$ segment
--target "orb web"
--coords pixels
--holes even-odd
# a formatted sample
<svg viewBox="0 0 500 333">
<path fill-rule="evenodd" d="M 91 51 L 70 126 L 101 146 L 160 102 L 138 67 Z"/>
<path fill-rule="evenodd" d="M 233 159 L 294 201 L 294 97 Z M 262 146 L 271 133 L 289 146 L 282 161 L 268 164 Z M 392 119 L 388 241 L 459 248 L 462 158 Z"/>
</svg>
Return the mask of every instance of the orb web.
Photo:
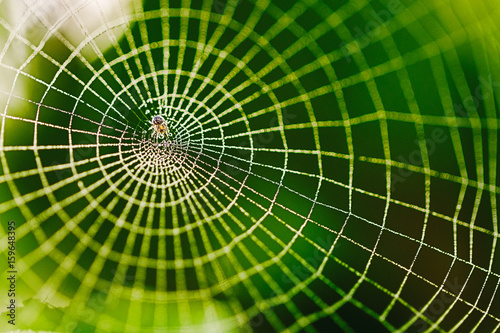
<svg viewBox="0 0 500 333">
<path fill-rule="evenodd" d="M 19 328 L 58 331 L 289 331 L 342 331 L 475 332 L 496 331 L 500 325 L 497 197 L 498 88 L 498 12 L 493 1 L 420 2 L 396 1 L 331 2 L 327 1 L 143 1 L 115 2 L 111 17 L 103 1 L 37 1 L 0 3 L 17 15 L 0 14 L 0 102 L 1 220 L 16 220 Z M 153 116 L 163 116 L 170 135 L 156 138 L 150 136 Z M 7 228 L 0 228 L 2 253 L 6 253 Z M 98 19 L 91 23 L 83 18 L 90 9 Z"/>
</svg>

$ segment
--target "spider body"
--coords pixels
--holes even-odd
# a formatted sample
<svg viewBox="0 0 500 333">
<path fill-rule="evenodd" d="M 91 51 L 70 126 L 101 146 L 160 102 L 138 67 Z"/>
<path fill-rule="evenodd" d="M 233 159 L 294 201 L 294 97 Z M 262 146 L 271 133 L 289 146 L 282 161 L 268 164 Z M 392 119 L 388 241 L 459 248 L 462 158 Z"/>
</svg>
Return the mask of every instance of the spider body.
<svg viewBox="0 0 500 333">
<path fill-rule="evenodd" d="M 167 125 L 165 119 L 161 116 L 154 116 L 152 120 L 152 124 L 151 128 L 153 131 L 151 136 L 156 139 L 160 138 L 161 140 L 164 136 L 168 137 L 169 133 Z"/>
</svg>

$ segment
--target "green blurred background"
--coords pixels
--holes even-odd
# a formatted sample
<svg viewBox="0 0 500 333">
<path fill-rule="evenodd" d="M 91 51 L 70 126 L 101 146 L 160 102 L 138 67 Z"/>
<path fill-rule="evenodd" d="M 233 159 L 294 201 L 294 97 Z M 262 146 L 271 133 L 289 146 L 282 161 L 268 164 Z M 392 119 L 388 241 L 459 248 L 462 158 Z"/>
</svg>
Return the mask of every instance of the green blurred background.
<svg viewBox="0 0 500 333">
<path fill-rule="evenodd" d="M 500 192 L 497 183 L 499 37 L 497 1 L 305 1 L 232 0 L 200 1 L 32 1 L 24 3 L 8 0 L 0 3 L 0 62 L 1 158 L 0 195 L 2 265 L 7 262 L 7 221 L 14 220 L 17 226 L 17 329 L 69 332 L 166 332 L 317 331 L 492 332 L 500 326 L 497 198 Z M 159 113 L 166 119 L 172 136 L 160 141 L 151 139 L 150 120 Z M 14 329 L 2 319 L 1 330 Z M 5 306 L 10 299 L 3 292 L 0 299 Z"/>
</svg>

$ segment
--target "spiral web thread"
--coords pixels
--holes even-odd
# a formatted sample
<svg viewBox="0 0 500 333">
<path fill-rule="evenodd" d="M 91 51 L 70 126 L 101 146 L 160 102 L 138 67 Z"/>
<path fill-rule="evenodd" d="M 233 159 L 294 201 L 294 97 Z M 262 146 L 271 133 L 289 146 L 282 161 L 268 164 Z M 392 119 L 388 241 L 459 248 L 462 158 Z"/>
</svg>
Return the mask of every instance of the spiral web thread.
<svg viewBox="0 0 500 333">
<path fill-rule="evenodd" d="M 280 331 L 358 331 L 369 327 L 374 331 L 496 331 L 500 326 L 497 198 L 498 86 L 492 73 L 498 72 L 498 10 L 494 2 L 408 2 L 389 13 L 390 2 L 268 1 L 158 1 L 132 1 L 132 13 L 122 6 L 118 19 L 108 21 L 99 2 L 59 3 L 60 12 L 54 21 L 41 14 L 42 1 L 31 2 L 17 23 L 1 17 L 0 28 L 6 37 L 0 56 L 0 70 L 4 79 L 1 92 L 0 178 L 2 223 L 9 218 L 17 221 L 18 281 L 22 327 L 60 331 L 133 331 L 157 328 L 230 331 L 240 328 Z M 150 121 L 155 114 L 165 117 L 172 136 L 157 140 L 151 138 Z M 94 3 L 101 27 L 90 31 L 77 13 Z M 43 32 L 31 39 L 23 37 L 22 28 L 33 14 Z M 82 39 L 75 45 L 59 29 L 67 21 L 78 28 Z M 373 19 L 382 10 L 393 15 L 383 22 Z M 23 46 L 28 51 L 15 59 L 8 55 Z M 6 230 L 2 229 L 1 253 L 7 251 Z M 359 36 L 354 28 L 369 26 L 374 29 Z M 112 46 L 104 51 L 98 41 L 105 40 Z M 457 111 L 457 105 L 466 105 L 467 116 Z M 417 155 L 418 162 L 406 162 Z"/>
</svg>

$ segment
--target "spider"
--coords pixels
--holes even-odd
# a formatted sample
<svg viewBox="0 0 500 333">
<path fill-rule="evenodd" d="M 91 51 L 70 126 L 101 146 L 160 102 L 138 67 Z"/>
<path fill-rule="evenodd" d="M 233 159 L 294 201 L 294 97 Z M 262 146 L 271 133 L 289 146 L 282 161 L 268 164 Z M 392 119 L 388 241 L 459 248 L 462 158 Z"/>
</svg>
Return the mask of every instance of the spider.
<svg viewBox="0 0 500 333">
<path fill-rule="evenodd" d="M 157 138 L 163 139 L 164 135 L 168 137 L 169 133 L 165 119 L 161 116 L 154 116 L 152 119 L 152 125 L 150 129 L 153 130 L 153 131 L 151 136 L 154 138 L 159 139 Z"/>
</svg>

